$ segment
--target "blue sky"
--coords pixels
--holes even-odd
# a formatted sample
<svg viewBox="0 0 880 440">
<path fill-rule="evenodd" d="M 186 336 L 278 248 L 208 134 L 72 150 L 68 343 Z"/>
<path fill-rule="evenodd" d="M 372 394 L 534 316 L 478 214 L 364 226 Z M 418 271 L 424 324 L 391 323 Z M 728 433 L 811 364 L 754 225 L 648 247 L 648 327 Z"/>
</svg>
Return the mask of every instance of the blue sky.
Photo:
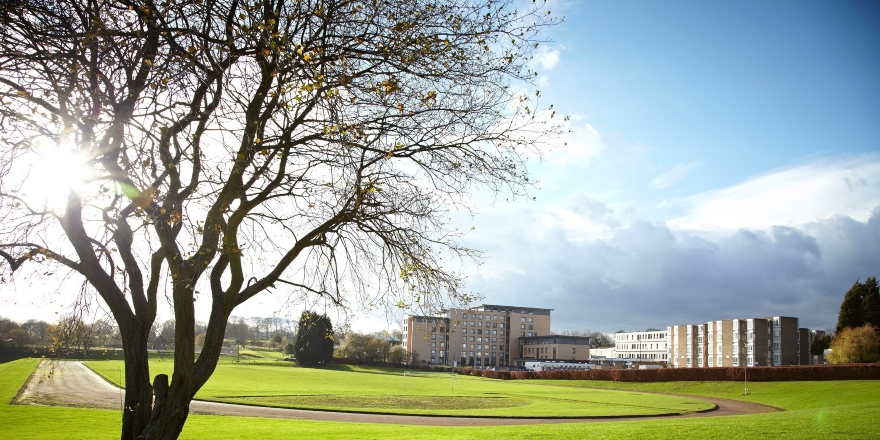
<svg viewBox="0 0 880 440">
<path fill-rule="evenodd" d="M 554 308 L 553 330 L 589 329 L 609 332 L 740 317 L 784 315 L 801 317 L 801 326 L 833 328 L 842 296 L 855 280 L 880 274 L 880 142 L 880 4 L 864 2 L 680 2 L 602 1 L 557 3 L 552 8 L 566 17 L 536 59 L 544 102 L 573 117 L 568 147 L 550 153 L 544 162 L 531 169 L 542 181 L 537 203 L 483 205 L 470 241 L 491 254 L 486 264 L 474 272 L 469 286 L 484 296 L 484 302 Z"/>
<path fill-rule="evenodd" d="M 484 266 L 469 268 L 468 289 L 483 296 L 480 302 L 553 308 L 553 330 L 632 330 L 721 319 L 776 315 L 799 316 L 803 327 L 833 328 L 843 294 L 855 280 L 880 275 L 880 25 L 880 2 L 767 2 L 553 1 L 550 9 L 566 19 L 546 35 L 552 40 L 540 48 L 534 66 L 538 69 L 542 103 L 570 116 L 572 133 L 530 170 L 540 181 L 537 200 L 491 203 L 488 194 L 475 194 L 479 215 L 462 221 L 462 229 L 477 228 L 467 236 L 468 245 L 488 252 Z M 19 292 L 0 301 L 0 309 L 16 309 L 15 319 L 50 318 L 66 309 L 66 302 Z M 283 305 L 286 298 L 261 295 L 233 312 L 240 316 L 298 315 L 303 304 Z M 399 328 L 400 316 L 360 316 L 351 323 L 359 330 Z"/>
</svg>

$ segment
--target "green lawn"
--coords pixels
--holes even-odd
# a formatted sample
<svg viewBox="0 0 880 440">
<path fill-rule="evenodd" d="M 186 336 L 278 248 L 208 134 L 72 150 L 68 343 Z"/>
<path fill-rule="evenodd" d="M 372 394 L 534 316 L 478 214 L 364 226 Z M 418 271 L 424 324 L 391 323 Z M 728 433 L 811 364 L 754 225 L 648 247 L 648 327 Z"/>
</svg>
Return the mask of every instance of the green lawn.
<svg viewBox="0 0 880 440">
<path fill-rule="evenodd" d="M 617 383 L 574 381 L 556 384 L 532 380 L 534 386 L 551 386 L 617 388 L 645 391 L 675 392 L 747 399 L 787 409 L 783 412 L 731 417 L 707 417 L 683 419 L 656 419 L 634 422 L 571 423 L 552 425 L 477 427 L 433 427 L 321 422 L 212 416 L 190 416 L 181 438 L 189 439 L 222 438 L 257 439 L 287 439 L 294 437 L 333 439 L 371 439 L 394 438 L 421 439 L 467 439 L 504 436 L 526 439 L 616 439 L 620 438 L 649 439 L 744 439 L 767 438 L 806 439 L 875 439 L 880 429 L 880 381 L 848 381 L 769 383 L 753 383 L 749 385 L 751 396 L 741 396 L 743 384 L 722 382 L 702 383 L 621 384 Z M 118 411 L 15 406 L 8 404 L 36 365 L 36 360 L 0 363 L 0 432 L 4 438 L 25 439 L 118 438 Z"/>
<path fill-rule="evenodd" d="M 376 412 L 402 414 L 458 415 L 516 417 L 567 417 L 676 414 L 712 409 L 712 405 L 702 401 L 674 396 L 666 396 L 628 391 L 618 391 L 550 386 L 527 381 L 500 381 L 477 377 L 456 375 L 453 381 L 451 374 L 418 372 L 408 373 L 404 381 L 404 370 L 350 366 L 335 366 L 325 369 L 299 368 L 273 362 L 256 365 L 244 362 L 236 363 L 225 360 L 195 397 L 202 400 L 270 406 L 345 411 Z M 118 381 L 122 363 L 117 361 L 87 362 L 89 367 L 112 381 Z M 157 360 L 151 363 L 152 374 L 165 373 L 170 375 L 174 364 L 166 360 Z"/>
</svg>

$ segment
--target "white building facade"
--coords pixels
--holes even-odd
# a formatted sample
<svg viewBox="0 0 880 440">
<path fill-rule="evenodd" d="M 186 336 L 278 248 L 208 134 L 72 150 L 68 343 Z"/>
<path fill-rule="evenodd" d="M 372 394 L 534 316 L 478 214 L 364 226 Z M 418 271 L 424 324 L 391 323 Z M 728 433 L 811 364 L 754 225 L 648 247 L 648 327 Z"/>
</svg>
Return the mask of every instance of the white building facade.
<svg viewBox="0 0 880 440">
<path fill-rule="evenodd" d="M 615 334 L 615 357 L 622 359 L 662 362 L 667 362 L 669 354 L 669 346 L 668 331 L 658 330 L 652 330 L 641 332 L 623 332 Z"/>
</svg>

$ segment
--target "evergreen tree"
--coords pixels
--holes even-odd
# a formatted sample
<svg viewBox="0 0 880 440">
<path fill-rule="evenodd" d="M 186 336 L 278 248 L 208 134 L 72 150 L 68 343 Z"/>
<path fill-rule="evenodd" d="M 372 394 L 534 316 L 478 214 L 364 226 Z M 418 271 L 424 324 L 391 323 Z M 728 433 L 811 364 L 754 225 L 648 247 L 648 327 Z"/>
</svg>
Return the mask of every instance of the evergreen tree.
<svg viewBox="0 0 880 440">
<path fill-rule="evenodd" d="M 830 348 L 833 339 L 832 335 L 827 333 L 821 336 L 818 336 L 812 339 L 810 347 L 810 351 L 811 355 L 823 355 L 826 349 Z"/>
<path fill-rule="evenodd" d="M 880 329 L 880 289 L 878 285 L 876 277 L 869 277 L 863 285 L 863 289 L 864 299 L 863 297 L 864 306 L 865 324 L 869 324 Z"/>
<path fill-rule="evenodd" d="M 865 299 L 866 285 L 856 281 L 846 294 L 840 308 L 836 333 L 839 334 L 846 328 L 857 328 L 865 325 Z"/>
<path fill-rule="evenodd" d="M 294 352 L 295 358 L 298 364 L 304 366 L 314 366 L 328 363 L 332 360 L 334 340 L 334 334 L 331 321 L 326 315 L 320 315 L 311 311 L 304 311 L 300 317 L 298 330 L 294 346 Z"/>
</svg>

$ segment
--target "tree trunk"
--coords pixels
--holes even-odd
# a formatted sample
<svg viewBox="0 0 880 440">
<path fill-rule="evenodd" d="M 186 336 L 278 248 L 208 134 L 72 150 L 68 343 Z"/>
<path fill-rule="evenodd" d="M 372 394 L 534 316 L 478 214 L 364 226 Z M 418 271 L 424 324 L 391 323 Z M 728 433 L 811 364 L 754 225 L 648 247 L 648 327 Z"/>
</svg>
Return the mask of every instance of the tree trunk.
<svg viewBox="0 0 880 440">
<path fill-rule="evenodd" d="M 151 439 L 173 440 L 178 438 L 182 430 L 189 413 L 189 405 L 192 399 L 187 395 L 175 395 L 171 393 L 159 402 L 153 410 L 154 416 L 146 427 L 136 439 Z"/>
<path fill-rule="evenodd" d="M 152 388 L 150 382 L 147 345 L 147 338 L 142 325 L 134 324 L 122 336 L 125 364 L 125 404 L 123 410 L 121 440 L 133 440 L 143 431 L 150 421 L 152 408 Z"/>
</svg>

